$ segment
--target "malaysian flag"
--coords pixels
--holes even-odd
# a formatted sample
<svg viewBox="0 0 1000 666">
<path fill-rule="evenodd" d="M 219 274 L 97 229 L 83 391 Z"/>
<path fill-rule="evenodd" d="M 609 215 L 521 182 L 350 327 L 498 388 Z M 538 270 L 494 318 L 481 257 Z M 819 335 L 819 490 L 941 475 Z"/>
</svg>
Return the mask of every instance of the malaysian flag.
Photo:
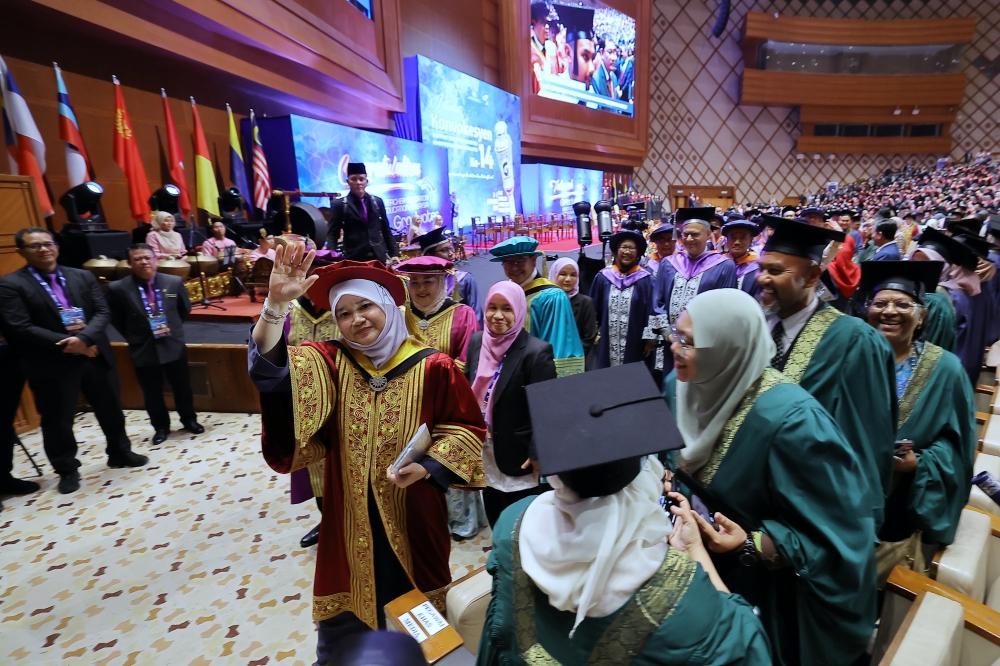
<svg viewBox="0 0 1000 666">
<path fill-rule="evenodd" d="M 264 210 L 271 195 L 271 185 L 268 168 L 253 110 L 251 109 L 250 114 L 253 148 L 252 162 L 253 170 L 253 202 L 256 209 Z"/>
</svg>

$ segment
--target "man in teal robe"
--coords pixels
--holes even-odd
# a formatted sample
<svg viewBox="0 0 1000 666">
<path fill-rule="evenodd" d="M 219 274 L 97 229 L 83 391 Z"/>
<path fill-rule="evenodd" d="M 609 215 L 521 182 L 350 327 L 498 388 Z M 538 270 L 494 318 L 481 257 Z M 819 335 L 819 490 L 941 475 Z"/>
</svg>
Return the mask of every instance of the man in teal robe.
<svg viewBox="0 0 1000 666">
<path fill-rule="evenodd" d="M 775 228 L 759 259 L 760 300 L 778 351 L 770 364 L 808 391 L 831 415 L 856 453 L 867 483 L 863 490 L 877 530 L 882 525 L 885 499 L 891 490 L 897 407 L 894 389 L 894 356 L 883 336 L 859 319 L 845 315 L 817 299 L 816 287 L 819 282 L 823 250 L 830 241 L 844 241 L 844 233 L 766 215 L 767 224 Z"/>
<path fill-rule="evenodd" d="M 492 247 L 489 251 L 492 255 L 491 262 L 502 262 L 506 276 L 524 288 L 529 310 L 523 327 L 532 335 L 545 341 L 552 345 L 557 374 L 561 377 L 584 372 L 584 352 L 569 297 L 558 285 L 539 275 L 536 269 L 537 257 L 543 254 L 537 250 L 538 240 L 529 237 L 515 236 Z"/>
<path fill-rule="evenodd" d="M 730 417 L 703 468 L 688 471 L 735 512 L 726 516 L 750 533 L 757 531 L 768 535 L 780 557 L 774 563 L 745 566 L 732 554 L 712 555 L 720 575 L 729 589 L 760 609 L 760 617 L 771 641 L 775 665 L 848 666 L 864 652 L 875 627 L 877 597 L 874 553 L 875 531 L 866 494 L 867 482 L 857 454 L 830 416 L 811 395 L 772 368 L 768 368 L 747 392 Z M 664 382 L 664 397 L 676 414 L 676 375 L 672 372 Z"/>
</svg>

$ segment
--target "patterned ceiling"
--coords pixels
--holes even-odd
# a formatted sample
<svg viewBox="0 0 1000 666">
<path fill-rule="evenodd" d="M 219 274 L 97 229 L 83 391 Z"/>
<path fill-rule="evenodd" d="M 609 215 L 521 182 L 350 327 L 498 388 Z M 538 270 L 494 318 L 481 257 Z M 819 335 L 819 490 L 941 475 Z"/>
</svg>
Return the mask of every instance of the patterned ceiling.
<svg viewBox="0 0 1000 666">
<path fill-rule="evenodd" d="M 835 180 L 843 185 L 887 168 L 898 168 L 905 164 L 933 164 L 938 155 L 805 155 L 799 160 L 795 142 L 801 131 L 797 110 L 789 108 L 737 105 L 743 61 L 738 38 L 746 11 L 779 12 L 786 15 L 872 19 L 977 16 L 976 37 L 965 54 L 968 79 L 965 99 L 953 129 L 953 158 L 1000 145 L 1000 47 L 1000 0 L 965 2 L 958 0 L 928 0 L 896 2 L 881 0 L 800 2 L 753 0 L 733 0 L 730 21 L 720 39 L 710 35 L 717 16 L 717 3 L 704 0 L 654 0 L 649 157 L 635 173 L 638 190 L 666 196 L 671 185 L 709 185 L 734 186 L 739 200 L 765 201 L 812 192 Z"/>
</svg>

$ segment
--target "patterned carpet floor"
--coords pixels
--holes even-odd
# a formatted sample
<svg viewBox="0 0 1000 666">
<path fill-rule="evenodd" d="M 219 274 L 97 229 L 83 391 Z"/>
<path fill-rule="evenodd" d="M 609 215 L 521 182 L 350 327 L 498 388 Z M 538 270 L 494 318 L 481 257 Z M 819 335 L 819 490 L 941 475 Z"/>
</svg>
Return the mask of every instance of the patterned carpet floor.
<svg viewBox="0 0 1000 666">
<path fill-rule="evenodd" d="M 289 504 L 288 479 L 268 469 L 259 453 L 260 415 L 200 414 L 206 432 L 199 436 L 177 431 L 160 447 L 150 447 L 151 432 L 144 412 L 125 412 L 134 450 L 150 456 L 150 464 L 140 469 L 108 469 L 102 434 L 92 414 L 78 416 L 75 431 L 80 447 L 82 486 L 78 493 L 59 495 L 37 431 L 21 438 L 45 472 L 40 493 L 6 500 L 0 518 L 0 664 L 190 665 L 227 664 L 306 666 L 314 661 L 315 638 L 311 614 L 311 589 L 316 549 L 301 549 L 297 542 L 320 518 L 314 503 Z M 485 565 L 491 534 L 488 527 L 475 538 L 453 543 L 451 562 L 455 579 Z M 34 474 L 25 456 L 16 449 L 14 474 L 25 479 Z"/>
</svg>

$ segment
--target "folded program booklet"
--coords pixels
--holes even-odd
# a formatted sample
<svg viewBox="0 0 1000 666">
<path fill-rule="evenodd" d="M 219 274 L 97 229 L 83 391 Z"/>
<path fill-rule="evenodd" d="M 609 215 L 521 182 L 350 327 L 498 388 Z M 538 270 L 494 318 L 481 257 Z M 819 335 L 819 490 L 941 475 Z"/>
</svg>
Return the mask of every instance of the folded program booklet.
<svg viewBox="0 0 1000 666">
<path fill-rule="evenodd" d="M 432 444 L 432 439 L 426 424 L 421 424 L 417 432 L 404 448 L 392 465 L 390 466 L 390 470 L 394 474 L 409 464 L 417 461 L 426 454 Z"/>
</svg>

